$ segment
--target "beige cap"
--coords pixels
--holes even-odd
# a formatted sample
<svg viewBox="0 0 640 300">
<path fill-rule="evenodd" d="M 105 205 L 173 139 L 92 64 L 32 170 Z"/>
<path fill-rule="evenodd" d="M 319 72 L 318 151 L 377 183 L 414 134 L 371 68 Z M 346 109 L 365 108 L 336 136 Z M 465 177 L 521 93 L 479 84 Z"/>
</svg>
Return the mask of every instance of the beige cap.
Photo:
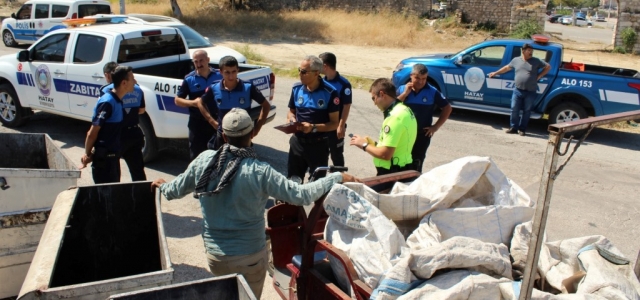
<svg viewBox="0 0 640 300">
<path fill-rule="evenodd" d="M 253 130 L 253 122 L 250 117 L 246 110 L 239 108 L 232 108 L 224 117 L 222 123 L 222 129 L 226 136 L 233 137 L 238 137 L 245 136 Z"/>
</svg>

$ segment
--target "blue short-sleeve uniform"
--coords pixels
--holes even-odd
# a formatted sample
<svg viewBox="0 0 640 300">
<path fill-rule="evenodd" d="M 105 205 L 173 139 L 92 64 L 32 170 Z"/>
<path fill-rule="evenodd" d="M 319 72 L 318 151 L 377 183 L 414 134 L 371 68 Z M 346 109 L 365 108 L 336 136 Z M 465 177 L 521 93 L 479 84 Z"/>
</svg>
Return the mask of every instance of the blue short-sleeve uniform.
<svg viewBox="0 0 640 300">
<path fill-rule="evenodd" d="M 417 93 L 412 91 L 403 102 L 407 106 L 411 108 L 417 120 L 418 132 L 418 136 L 424 136 L 423 128 L 432 126 L 433 120 L 433 114 L 436 105 L 441 108 L 450 104 L 443 95 L 439 91 L 427 83 L 426 86 Z M 399 95 L 405 91 L 406 87 L 407 86 L 403 85 L 398 88 L 397 93 Z"/>
<path fill-rule="evenodd" d="M 330 120 L 329 113 L 338 112 L 340 108 L 340 99 L 337 92 L 331 85 L 327 84 L 324 80 L 320 79 L 320 84 L 318 88 L 313 91 L 308 91 L 306 87 L 300 83 L 294 84 L 289 102 L 288 107 L 296 110 L 296 120 L 299 122 L 307 122 L 313 124 L 319 124 L 328 123 Z M 318 132 L 305 134 L 301 132 L 296 132 L 295 135 L 302 138 L 320 138 L 328 136 L 326 132 Z"/>
<path fill-rule="evenodd" d="M 92 125 L 101 127 L 100 128 L 97 139 L 94 145 L 97 148 L 106 148 L 108 152 L 117 153 L 121 149 L 121 135 L 124 112 L 122 102 L 114 92 L 110 91 L 99 98 L 94 109 L 94 113 L 92 119 Z"/>
<path fill-rule="evenodd" d="M 194 71 L 186 75 L 183 81 L 180 89 L 176 95 L 181 98 L 193 100 L 203 95 L 208 87 L 222 79 L 222 76 L 219 71 L 212 68 L 210 68 L 210 75 L 206 78 L 199 75 Z M 198 108 L 192 107 L 188 107 L 190 116 L 188 124 L 188 129 L 195 130 L 204 126 L 210 126 L 201 113 Z"/>
<path fill-rule="evenodd" d="M 324 80 L 336 90 L 340 99 L 339 112 L 339 117 L 342 118 L 342 113 L 344 105 L 348 105 L 352 104 L 352 87 L 349 81 L 338 73 L 336 75 L 332 80 L 328 80 L 325 75 Z"/>
<path fill-rule="evenodd" d="M 139 114 L 140 108 L 145 108 L 146 106 L 143 92 L 137 83 L 134 87 L 134 91 L 125 95 L 122 100 L 123 110 L 124 108 L 123 121 L 122 127 L 125 129 L 139 125 Z M 124 130 L 122 138 L 124 139 L 131 138 L 136 138 L 143 137 L 141 130 Z M 113 89 L 113 84 L 104 85 L 100 90 L 101 96 Z"/>
<path fill-rule="evenodd" d="M 206 104 L 212 116 L 216 117 L 218 124 L 221 124 L 224 117 L 232 108 L 241 108 L 249 112 L 253 100 L 260 104 L 267 100 L 262 94 L 252 83 L 239 80 L 236 86 L 233 90 L 225 90 L 221 81 L 215 83 L 206 90 L 202 97 L 203 102 Z M 222 133 L 222 126 L 218 126 L 218 132 Z"/>
</svg>

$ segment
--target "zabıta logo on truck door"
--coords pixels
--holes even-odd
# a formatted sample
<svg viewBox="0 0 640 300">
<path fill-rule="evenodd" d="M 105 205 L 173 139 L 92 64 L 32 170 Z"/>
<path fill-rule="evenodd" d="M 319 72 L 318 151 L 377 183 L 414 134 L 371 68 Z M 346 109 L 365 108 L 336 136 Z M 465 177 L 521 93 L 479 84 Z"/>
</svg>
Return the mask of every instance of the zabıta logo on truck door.
<svg viewBox="0 0 640 300">
<path fill-rule="evenodd" d="M 51 81 L 52 83 L 50 71 L 47 66 L 43 64 L 37 67 L 36 72 L 35 70 L 36 85 L 39 90 L 41 95 L 38 96 L 39 104 L 43 106 L 51 107 L 55 107 L 54 102 L 54 98 L 48 97 L 51 93 L 51 87 L 52 89 Z"/>
</svg>

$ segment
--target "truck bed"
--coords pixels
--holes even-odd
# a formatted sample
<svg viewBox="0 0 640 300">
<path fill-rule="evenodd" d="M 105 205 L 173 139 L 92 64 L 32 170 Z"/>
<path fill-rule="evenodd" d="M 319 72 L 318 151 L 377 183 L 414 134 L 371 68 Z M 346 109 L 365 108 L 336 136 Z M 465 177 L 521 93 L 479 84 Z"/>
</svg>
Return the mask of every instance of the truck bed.
<svg viewBox="0 0 640 300">
<path fill-rule="evenodd" d="M 619 68 L 603 66 L 595 65 L 591 65 L 582 63 L 568 62 L 563 62 L 561 69 L 564 70 L 585 72 L 598 73 L 598 74 L 611 75 L 626 77 L 640 78 L 640 74 L 638 71 L 631 69 Z"/>
<path fill-rule="evenodd" d="M 144 67 L 138 67 L 133 70 L 135 74 L 155 76 L 176 79 L 184 79 L 185 76 L 194 70 L 193 64 L 191 60 L 184 60 L 180 61 Z M 240 73 L 247 71 L 254 70 L 261 68 L 260 66 L 248 65 L 239 65 Z M 219 70 L 219 65 L 211 63 L 209 66 Z"/>
</svg>

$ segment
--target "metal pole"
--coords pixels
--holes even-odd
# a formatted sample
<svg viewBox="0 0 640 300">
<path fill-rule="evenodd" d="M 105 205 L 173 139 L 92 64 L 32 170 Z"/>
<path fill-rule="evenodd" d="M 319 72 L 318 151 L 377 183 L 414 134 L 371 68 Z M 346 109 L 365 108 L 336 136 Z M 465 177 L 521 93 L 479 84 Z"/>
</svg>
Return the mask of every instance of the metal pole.
<svg viewBox="0 0 640 300">
<path fill-rule="evenodd" d="M 611 0 L 609 0 L 608 15 L 607 19 L 609 19 L 611 14 Z M 608 23 L 608 20 L 607 21 Z"/>
<path fill-rule="evenodd" d="M 526 300 L 530 299 L 537 271 L 537 265 L 543 240 L 548 214 L 558 159 L 557 149 L 559 144 L 562 140 L 564 132 L 549 132 L 548 142 L 538 195 L 535 214 L 533 219 L 531 239 L 530 239 L 524 276 L 520 292 L 519 300 Z"/>
<path fill-rule="evenodd" d="M 125 0 L 121 0 L 119 1 L 120 9 L 120 14 L 123 15 L 125 14 Z"/>
</svg>

